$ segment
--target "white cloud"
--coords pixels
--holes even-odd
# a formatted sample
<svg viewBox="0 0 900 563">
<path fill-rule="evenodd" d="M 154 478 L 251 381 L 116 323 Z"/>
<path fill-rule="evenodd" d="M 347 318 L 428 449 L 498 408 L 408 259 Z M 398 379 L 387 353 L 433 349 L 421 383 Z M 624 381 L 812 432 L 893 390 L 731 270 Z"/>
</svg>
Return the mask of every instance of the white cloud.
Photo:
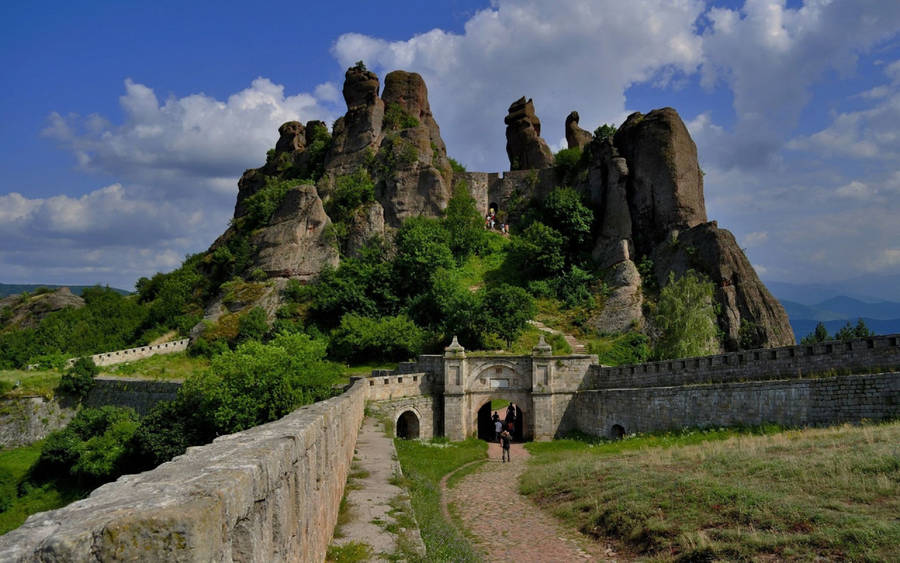
<svg viewBox="0 0 900 563">
<path fill-rule="evenodd" d="M 835 192 L 839 197 L 863 200 L 870 199 L 876 192 L 866 184 L 857 180 L 855 180 L 838 188 L 837 188 Z"/>
<path fill-rule="evenodd" d="M 194 94 L 179 98 L 171 97 L 161 104 L 151 88 L 128 79 L 125 83 L 125 94 L 119 98 L 125 119 L 120 125 L 113 125 L 104 117 L 51 114 L 43 134 L 56 140 L 74 153 L 83 169 L 104 171 L 124 181 L 140 182 L 164 190 L 167 196 L 184 196 L 185 191 L 220 190 L 225 180 L 231 184 L 232 195 L 236 190 L 236 179 L 245 168 L 259 166 L 277 139 L 277 129 L 284 121 L 319 119 L 331 121 L 334 116 L 320 103 L 333 101 L 337 93 L 335 87 L 327 83 L 316 88 L 316 95 L 307 94 L 285 95 L 284 87 L 264 78 L 257 78 L 250 86 L 221 101 L 202 94 Z"/>
<path fill-rule="evenodd" d="M 749 248 L 760 245 L 765 242 L 768 238 L 768 233 L 764 231 L 760 231 L 758 232 L 753 232 L 746 235 L 743 239 L 743 246 Z"/>
<path fill-rule="evenodd" d="M 128 289 L 137 277 L 170 270 L 178 265 L 186 252 L 199 250 L 206 247 L 224 228 L 227 221 L 228 209 L 183 205 L 145 197 L 147 189 L 125 189 L 121 184 L 112 184 L 79 197 L 59 196 L 31 199 L 15 193 L 0 196 L 0 236 L 5 243 L 0 251 L 0 271 L 4 272 L 6 281 L 15 280 L 18 272 L 24 276 L 19 280 L 43 283 L 108 283 Z"/>
<path fill-rule="evenodd" d="M 830 69 L 846 75 L 854 71 L 858 55 L 897 32 L 900 19 L 900 3 L 875 0 L 820 2 L 806 2 L 798 9 L 785 8 L 785 0 L 747 0 L 741 9 L 713 8 L 706 14 L 711 26 L 703 33 L 702 81 L 709 88 L 723 81 L 733 92 L 737 123 L 724 156 L 730 154 L 730 160 L 721 159 L 723 165 L 753 168 L 771 161 L 796 124 L 799 114 L 810 100 L 811 88 Z"/>
<path fill-rule="evenodd" d="M 694 32 L 694 25 L 704 6 L 699 0 L 630 2 L 557 2 L 497 0 L 490 9 L 479 11 L 466 23 L 463 35 L 434 30 L 403 41 L 391 42 L 354 33 L 342 35 L 333 46 L 333 54 L 345 68 L 360 59 L 383 76 L 386 71 L 400 68 L 422 74 L 429 88 L 431 105 L 451 155 L 472 169 L 489 171 L 507 169 L 503 119 L 511 102 L 524 95 L 533 98 L 545 139 L 555 140 L 563 137 L 565 116 L 574 109 L 580 112 L 582 128 L 592 130 L 604 122 L 622 122 L 626 114 L 624 91 L 632 84 L 651 80 L 662 81 L 694 71 L 701 62 L 701 40 Z"/>
</svg>

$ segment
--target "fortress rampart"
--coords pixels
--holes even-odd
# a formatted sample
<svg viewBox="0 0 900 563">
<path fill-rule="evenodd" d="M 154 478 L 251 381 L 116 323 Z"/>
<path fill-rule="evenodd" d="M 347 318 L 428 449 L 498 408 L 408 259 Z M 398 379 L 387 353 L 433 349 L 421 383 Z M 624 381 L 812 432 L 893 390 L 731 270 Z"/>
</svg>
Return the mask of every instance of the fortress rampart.
<svg viewBox="0 0 900 563">
<path fill-rule="evenodd" d="M 141 359 L 161 354 L 167 354 L 179 352 L 187 350 L 190 340 L 190 338 L 158 344 L 97 354 L 90 356 L 96 366 L 105 366 L 118 364 Z M 74 364 L 75 358 L 69 360 L 69 365 Z"/>
<path fill-rule="evenodd" d="M 525 438 L 546 439 L 574 430 L 607 436 L 684 427 L 774 423 L 796 426 L 889 419 L 900 415 L 900 369 L 874 372 L 900 364 L 897 334 L 817 345 L 769 349 L 612 368 L 597 365 L 594 355 L 553 356 L 543 342 L 531 356 L 468 356 L 455 341 L 444 356 L 428 355 L 353 381 L 342 395 L 298 410 L 276 422 L 220 438 L 208 445 L 197 447 L 149 472 L 123 477 L 94 491 L 88 498 L 58 510 L 32 515 L 22 527 L 0 538 L 0 561 L 66 560 L 321 561 L 332 534 L 366 402 L 407 436 L 427 438 L 436 435 L 465 437 L 473 433 L 484 404 L 491 398 L 513 398 L 522 408 Z"/>
<path fill-rule="evenodd" d="M 191 448 L 183 455 L 148 472 L 123 477 L 94 491 L 91 496 L 61 509 L 32 515 L 21 528 L 0 537 L 0 561 L 259 561 L 322 561 L 331 536 L 352 458 L 366 398 L 365 382 L 358 380 L 340 396 L 298 409 L 281 420 L 217 439 L 209 445 Z"/>
</svg>

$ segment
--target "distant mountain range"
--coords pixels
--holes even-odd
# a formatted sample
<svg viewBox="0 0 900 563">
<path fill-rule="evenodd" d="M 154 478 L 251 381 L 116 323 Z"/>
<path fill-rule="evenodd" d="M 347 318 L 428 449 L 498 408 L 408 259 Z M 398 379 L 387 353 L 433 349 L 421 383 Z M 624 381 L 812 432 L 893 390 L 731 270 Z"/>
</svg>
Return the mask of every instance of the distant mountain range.
<svg viewBox="0 0 900 563">
<path fill-rule="evenodd" d="M 861 317 L 869 329 L 878 334 L 887 334 L 900 333 L 900 303 L 889 301 L 867 302 L 845 296 L 835 296 L 813 305 L 807 305 L 785 299 L 780 300 L 786 311 L 797 341 L 814 331 L 818 322 L 823 322 L 829 333 L 833 334 L 849 323 L 854 326 Z"/>
<path fill-rule="evenodd" d="M 84 290 L 96 286 L 74 285 L 35 284 L 6 284 L 0 283 L 0 298 L 16 294 L 20 294 L 24 292 L 33 292 L 39 288 L 43 287 L 53 289 L 61 287 L 68 287 L 74 295 L 81 295 Z M 123 295 L 127 295 L 133 292 L 116 288 L 109 288 Z"/>
</svg>

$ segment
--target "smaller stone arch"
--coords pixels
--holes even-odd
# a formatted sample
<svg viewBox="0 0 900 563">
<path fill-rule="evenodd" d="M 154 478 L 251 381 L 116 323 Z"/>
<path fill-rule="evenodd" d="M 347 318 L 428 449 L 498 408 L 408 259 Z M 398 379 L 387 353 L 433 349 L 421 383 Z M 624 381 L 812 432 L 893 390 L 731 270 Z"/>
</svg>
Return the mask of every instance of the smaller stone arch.
<svg viewBox="0 0 900 563">
<path fill-rule="evenodd" d="M 609 433 L 609 437 L 613 439 L 619 440 L 625 437 L 625 428 L 620 424 L 613 424 L 610 429 Z"/>
<path fill-rule="evenodd" d="M 415 409 L 404 409 L 399 415 L 395 422 L 395 433 L 396 437 L 404 439 L 418 439 L 420 436 L 420 425 L 421 417 Z"/>
</svg>

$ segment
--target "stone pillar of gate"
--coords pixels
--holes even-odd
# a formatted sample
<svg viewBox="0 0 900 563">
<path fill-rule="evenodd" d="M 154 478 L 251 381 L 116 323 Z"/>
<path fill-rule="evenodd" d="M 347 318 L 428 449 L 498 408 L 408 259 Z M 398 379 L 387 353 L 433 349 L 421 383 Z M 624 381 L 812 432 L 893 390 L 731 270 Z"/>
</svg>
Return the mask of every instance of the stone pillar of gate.
<svg viewBox="0 0 900 563">
<path fill-rule="evenodd" d="M 555 434 L 552 394 L 553 390 L 553 372 L 552 349 L 545 341 L 542 334 L 539 343 L 532 349 L 532 387 L 534 434 L 534 441 L 552 440 Z"/>
<path fill-rule="evenodd" d="M 446 437 L 453 441 L 460 441 L 466 439 L 468 431 L 465 413 L 465 384 L 467 373 L 467 366 L 465 350 L 458 342 L 457 337 L 454 336 L 451 345 L 445 348 L 444 361 L 444 428 Z"/>
</svg>

